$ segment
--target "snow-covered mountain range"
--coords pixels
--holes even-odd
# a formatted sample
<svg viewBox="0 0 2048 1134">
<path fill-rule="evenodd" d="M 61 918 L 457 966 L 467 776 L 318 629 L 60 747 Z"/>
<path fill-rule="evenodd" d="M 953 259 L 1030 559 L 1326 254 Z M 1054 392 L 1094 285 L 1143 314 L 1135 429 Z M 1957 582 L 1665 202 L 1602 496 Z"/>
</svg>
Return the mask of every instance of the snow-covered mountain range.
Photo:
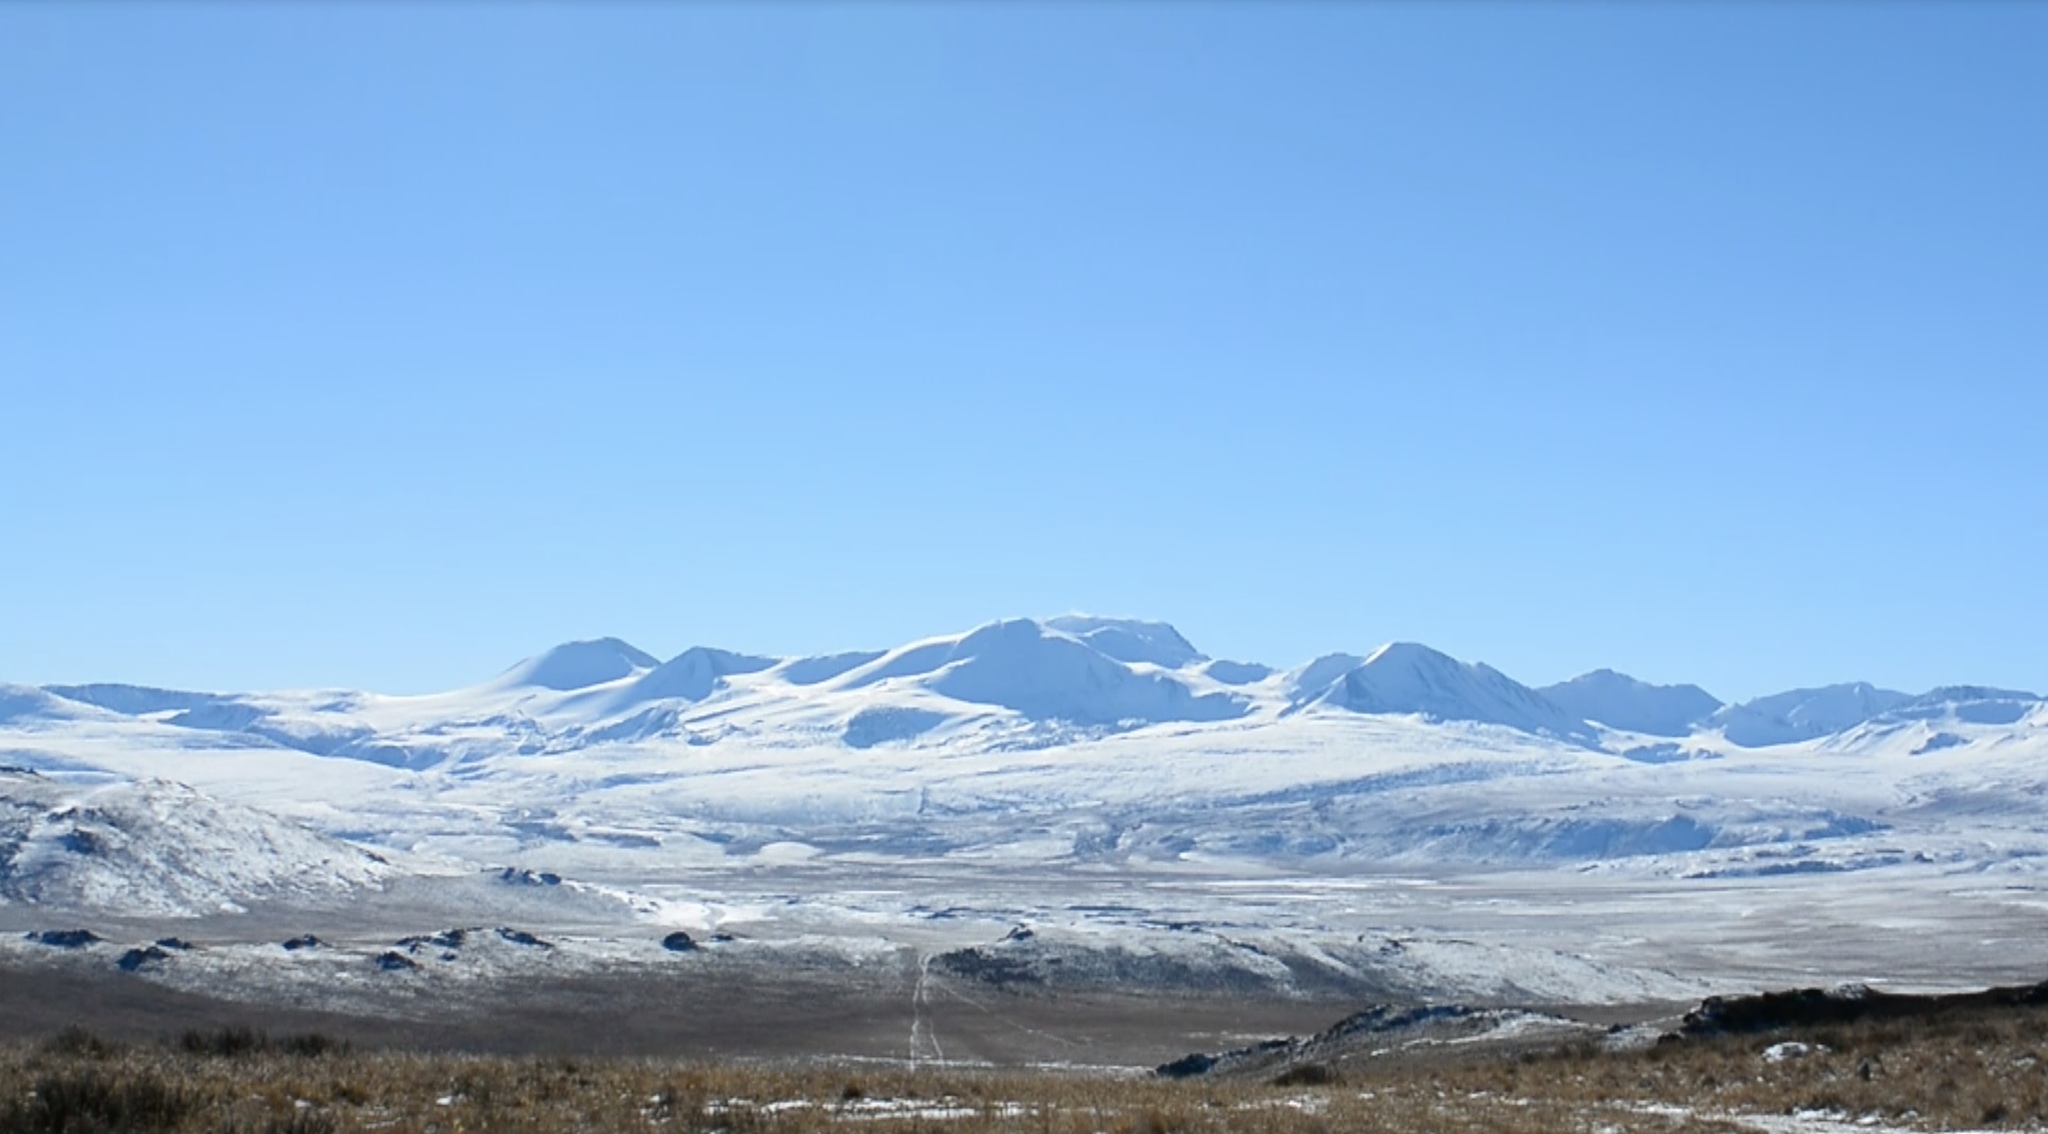
<svg viewBox="0 0 2048 1134">
<path fill-rule="evenodd" d="M 764 657 L 698 645 L 664 661 L 617 638 L 570 642 L 518 663 L 490 682 L 440 695 L 399 697 L 360 692 L 206 693 L 116 684 L 0 686 L 0 730 L 35 733 L 72 721 L 87 728 L 129 722 L 209 733 L 234 743 L 424 770 L 507 753 L 559 752 L 666 738 L 697 746 L 738 735 L 837 742 L 856 749 L 953 738 L 965 730 L 1011 747 L 1106 736 L 1169 723 L 1257 726 L 1297 716 L 1406 717 L 1416 722 L 1485 725 L 1598 751 L 1650 737 L 1752 749 L 1838 736 L 1860 728 L 1920 724 L 1937 748 L 1954 742 L 1937 736 L 1945 724 L 2021 728 L 2048 703 L 2036 694 L 1970 686 L 1942 687 L 1917 696 L 1856 683 L 1793 691 L 1727 705 L 1695 685 L 1657 686 L 1606 669 L 1535 690 L 1483 664 L 1465 663 L 1421 644 L 1395 642 L 1361 655 L 1333 653 L 1291 669 L 1208 658 L 1165 623 L 1071 615 L 1041 620 L 1011 619 L 886 650 L 797 658 Z"/>
<path fill-rule="evenodd" d="M 1675 852 L 1742 851 L 1897 828 L 1900 809 L 2007 781 L 2042 782 L 2034 757 L 2048 751 L 2048 703 L 2031 693 L 1958 685 L 1913 696 L 1852 683 L 1725 705 L 1695 686 L 1654 686 L 1605 670 L 1540 690 L 1413 642 L 1324 656 L 1289 669 L 1210 659 L 1165 623 L 1072 616 L 1007 620 L 886 650 L 784 659 L 695 646 L 664 661 L 615 637 L 564 643 L 473 687 L 425 697 L 354 692 L 210 693 L 103 684 L 0 688 L 0 763 L 89 783 L 172 779 L 384 851 L 541 859 L 599 869 L 635 858 L 723 859 L 755 842 L 828 855 L 835 846 L 981 848 L 1065 861 L 1090 857 L 1596 861 Z M 2030 817 L 2024 791 L 2006 805 Z"/>
<path fill-rule="evenodd" d="M 635 916 L 711 933 L 740 915 L 856 927 L 959 908 L 1032 878 L 1041 895 L 1122 879 L 1116 899 L 1073 906 L 1066 932 L 1091 941 L 1103 917 L 1183 923 L 1189 915 L 1121 913 L 1157 900 L 1160 880 L 1201 876 L 1224 888 L 1286 875 L 1313 887 L 1266 903 L 1260 925 L 1297 924 L 1327 933 L 1327 880 L 1452 872 L 1663 887 L 1738 886 L 1804 876 L 1878 880 L 1890 895 L 1916 886 L 1948 903 L 1962 879 L 2030 877 L 2048 858 L 2048 704 L 2032 693 L 1959 685 L 1911 695 L 1851 683 L 1726 705 L 1694 686 L 1653 686 L 1607 670 L 1541 689 L 1413 642 L 1324 656 L 1288 669 L 1210 658 L 1164 623 L 1073 616 L 1006 620 L 885 650 L 785 659 L 696 646 L 665 660 L 612 637 L 559 645 L 466 689 L 415 697 L 340 690 L 220 694 L 107 684 L 0 687 L 1 908 L 95 911 L 123 917 L 196 916 L 255 907 L 337 908 L 390 890 L 433 907 L 420 879 L 469 878 L 578 893 L 577 919 Z M 1036 899 L 988 919 L 1058 910 Z M 952 906 L 920 892 L 955 878 Z M 893 885 L 879 908 L 847 896 Z"/>
</svg>

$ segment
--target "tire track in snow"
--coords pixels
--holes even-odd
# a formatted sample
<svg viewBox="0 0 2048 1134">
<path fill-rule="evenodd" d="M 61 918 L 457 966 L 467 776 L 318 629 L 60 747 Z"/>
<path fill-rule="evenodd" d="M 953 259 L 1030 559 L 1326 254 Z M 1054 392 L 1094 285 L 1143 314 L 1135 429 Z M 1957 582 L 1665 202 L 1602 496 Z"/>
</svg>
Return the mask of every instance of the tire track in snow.
<svg viewBox="0 0 2048 1134">
<path fill-rule="evenodd" d="M 920 951 L 918 955 L 918 974 L 912 997 L 913 1019 L 909 1047 L 909 1062 L 914 1070 L 921 1058 L 929 1058 L 942 1066 L 945 1062 L 945 1055 L 936 1035 L 935 1026 L 925 1015 L 930 1005 L 930 969 L 931 954 Z"/>
</svg>

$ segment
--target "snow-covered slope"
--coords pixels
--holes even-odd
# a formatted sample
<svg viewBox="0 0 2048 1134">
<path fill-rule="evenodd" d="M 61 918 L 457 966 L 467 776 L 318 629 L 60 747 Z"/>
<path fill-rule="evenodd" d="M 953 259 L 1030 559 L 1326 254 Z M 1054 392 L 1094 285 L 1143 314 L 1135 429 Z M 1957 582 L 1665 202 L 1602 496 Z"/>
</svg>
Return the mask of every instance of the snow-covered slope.
<svg viewBox="0 0 2048 1134">
<path fill-rule="evenodd" d="M 728 685 L 728 678 L 761 672 L 775 665 L 778 659 L 746 655 L 698 645 L 689 649 L 641 676 L 619 694 L 612 704 L 621 708 L 659 700 L 702 701 Z"/>
<path fill-rule="evenodd" d="M 151 780 L 83 788 L 23 771 L 0 771 L 0 901 L 72 910 L 91 909 L 131 915 L 192 916 L 240 909 L 251 903 L 278 900 L 323 902 L 380 884 L 397 874 L 386 861 L 364 850 L 283 821 L 262 811 L 222 802 L 183 785 Z"/>
<path fill-rule="evenodd" d="M 222 699 L 215 694 L 169 690 L 121 684 L 91 684 L 72 686 L 49 686 L 46 692 L 76 703 L 90 705 L 123 715 L 144 715 L 164 712 L 189 710 Z"/>
<path fill-rule="evenodd" d="M 1561 683 L 1539 688 L 1535 691 L 1572 716 L 1614 728 L 1656 736 L 1681 737 L 1690 735 L 1696 727 L 1722 707 L 1722 702 L 1695 685 L 1653 685 L 1609 669 L 1599 669 Z"/>
<path fill-rule="evenodd" d="M 1806 740 L 1842 732 L 1913 700 L 1908 694 L 1878 688 L 1859 682 L 1785 692 L 1722 708 L 1708 720 L 1731 742 L 1746 747 L 1760 747 Z"/>
<path fill-rule="evenodd" d="M 51 724 L 92 714 L 92 708 L 81 702 L 75 702 L 52 691 L 28 686 L 0 684 L 0 727 L 11 726 L 25 728 Z"/>
<path fill-rule="evenodd" d="M 653 669 L 660 663 L 655 657 L 619 639 L 608 637 L 566 643 L 514 666 L 499 678 L 498 684 L 510 688 L 530 687 L 558 691 L 572 691 L 609 683 Z"/>
<path fill-rule="evenodd" d="M 1215 659 L 1200 666 L 1201 673 L 1211 679 L 1226 685 L 1237 686 L 1264 681 L 1276 672 L 1272 667 L 1257 663 L 1249 663 L 1220 659 Z"/>
<path fill-rule="evenodd" d="M 1043 622 L 1044 628 L 1074 636 L 1104 655 L 1121 662 L 1149 664 L 1171 669 L 1181 668 L 1207 659 L 1172 626 L 1162 622 L 1106 618 L 1079 614 L 1054 617 Z"/>
<path fill-rule="evenodd" d="M 1583 719 L 1573 716 L 1539 694 L 1486 665 L 1463 662 L 1416 643 L 1390 643 L 1377 650 L 1334 681 L 1319 698 L 1319 703 L 1367 714 L 1412 713 L 1436 720 L 1479 722 L 1552 737 L 1586 741 L 1592 736 Z"/>
<path fill-rule="evenodd" d="M 1880 713 L 1873 721 L 1932 721 L 1997 726 L 2014 726 L 2045 705 L 2040 695 L 2022 691 L 1973 686 L 1946 686 L 1930 691 Z"/>
<path fill-rule="evenodd" d="M 1058 720 L 1084 724 L 1173 721 L 1216 721 L 1242 716 L 1248 707 L 1241 698 L 1225 692 L 1198 692 L 1189 678 L 1163 671 L 1159 662 L 1122 660 L 1097 648 L 1097 640 L 1124 654 L 1190 662 L 1200 658 L 1171 628 L 1156 624 L 1117 623 L 1069 618 L 1063 622 L 1086 629 L 1085 637 L 1059 630 L 1051 624 L 1020 618 L 988 624 L 964 635 L 930 639 L 905 646 L 849 673 L 836 684 L 841 690 L 921 688 L 956 701 L 1007 708 L 1033 720 Z"/>
</svg>

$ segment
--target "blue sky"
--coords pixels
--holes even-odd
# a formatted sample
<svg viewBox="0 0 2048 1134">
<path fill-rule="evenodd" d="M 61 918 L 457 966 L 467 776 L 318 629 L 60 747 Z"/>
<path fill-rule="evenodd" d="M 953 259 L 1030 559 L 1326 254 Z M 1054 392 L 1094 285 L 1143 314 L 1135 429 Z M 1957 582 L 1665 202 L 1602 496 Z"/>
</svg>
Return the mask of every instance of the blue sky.
<svg viewBox="0 0 2048 1134">
<path fill-rule="evenodd" d="M 333 684 L 410 692 L 470 683 L 558 640 L 614 633 L 665 656 L 697 642 L 783 654 L 886 645 L 1007 615 L 1081 610 L 1169 618 L 1209 653 L 1279 663 L 1411 637 L 1541 683 L 1603 664 L 1736 697 L 1854 677 L 1914 689 L 1956 680 L 2048 688 L 2048 145 L 2048 6 L 2015 4 L 590 5 L 5 4 L 0 17 L 0 681 L 124 680 L 221 689 Z"/>
</svg>

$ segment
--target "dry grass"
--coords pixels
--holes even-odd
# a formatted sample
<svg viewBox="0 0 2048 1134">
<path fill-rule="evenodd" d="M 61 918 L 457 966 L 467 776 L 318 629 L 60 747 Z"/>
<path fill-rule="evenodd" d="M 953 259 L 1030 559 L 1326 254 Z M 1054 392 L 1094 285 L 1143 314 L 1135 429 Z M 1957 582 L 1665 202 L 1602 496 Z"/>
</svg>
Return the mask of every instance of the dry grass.
<svg viewBox="0 0 2048 1134">
<path fill-rule="evenodd" d="M 1733 1116 L 1813 1110 L 1879 1118 L 1885 1126 L 2039 1128 L 2048 1117 L 2048 1011 L 2035 1010 L 1692 1041 L 1633 1052 L 1607 1053 L 1587 1047 L 1488 1060 L 1368 1062 L 1292 1075 L 1290 1085 L 1118 1078 L 1100 1075 L 918 1069 L 838 1065 L 769 1066 L 613 1060 L 529 1060 L 392 1052 L 355 1052 L 305 1036 L 277 1043 L 245 1030 L 194 1034 L 155 1044 L 117 1047 L 75 1031 L 40 1044 L 0 1048 L 0 1134 L 95 1134 L 118 1131 L 279 1134 L 643 1131 L 670 1134 L 779 1134 L 831 1129 L 891 1134 L 1151 1134 L 1240 1131 L 1256 1134 L 1333 1134 L 1340 1131 L 1730 1131 Z M 1767 1061 L 1763 1050 L 1790 1039 L 1819 1046 L 1805 1058 Z"/>
</svg>

